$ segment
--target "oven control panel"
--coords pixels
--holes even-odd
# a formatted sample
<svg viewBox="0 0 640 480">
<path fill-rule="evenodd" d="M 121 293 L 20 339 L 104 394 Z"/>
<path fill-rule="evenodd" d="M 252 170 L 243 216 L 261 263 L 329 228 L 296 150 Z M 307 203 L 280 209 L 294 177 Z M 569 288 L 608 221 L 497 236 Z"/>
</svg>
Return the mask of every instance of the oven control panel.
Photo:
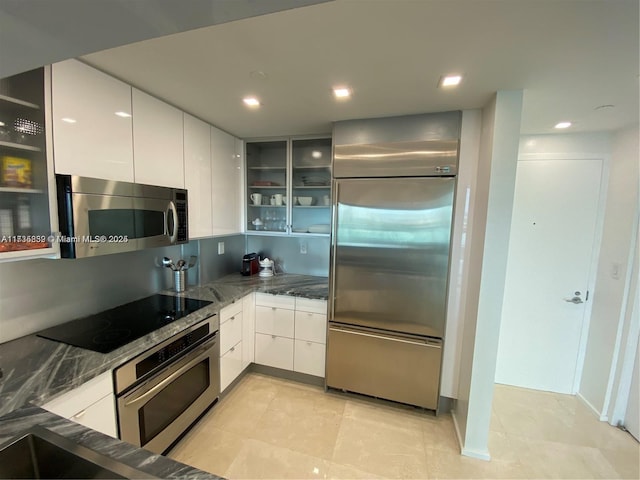
<svg viewBox="0 0 640 480">
<path fill-rule="evenodd" d="M 153 373 L 165 368 L 195 348 L 217 333 L 219 328 L 218 318 L 215 314 L 187 328 L 137 356 L 131 359 L 114 370 L 115 391 L 117 395 L 122 394 L 137 383 L 142 382 Z"/>
<path fill-rule="evenodd" d="M 140 378 L 155 369 L 170 361 L 175 357 L 180 355 L 184 351 L 204 338 L 209 334 L 209 324 L 207 323 L 196 329 L 185 334 L 142 360 L 136 364 L 136 378 Z"/>
</svg>

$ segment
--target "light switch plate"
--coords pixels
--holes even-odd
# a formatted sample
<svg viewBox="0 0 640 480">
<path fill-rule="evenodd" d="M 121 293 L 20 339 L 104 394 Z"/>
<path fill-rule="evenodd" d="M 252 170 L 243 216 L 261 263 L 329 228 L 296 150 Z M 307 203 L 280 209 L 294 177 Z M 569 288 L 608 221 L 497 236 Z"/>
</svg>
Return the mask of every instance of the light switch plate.
<svg viewBox="0 0 640 480">
<path fill-rule="evenodd" d="M 225 253 L 225 246 L 224 242 L 218 242 L 218 254 L 221 255 Z"/>
</svg>

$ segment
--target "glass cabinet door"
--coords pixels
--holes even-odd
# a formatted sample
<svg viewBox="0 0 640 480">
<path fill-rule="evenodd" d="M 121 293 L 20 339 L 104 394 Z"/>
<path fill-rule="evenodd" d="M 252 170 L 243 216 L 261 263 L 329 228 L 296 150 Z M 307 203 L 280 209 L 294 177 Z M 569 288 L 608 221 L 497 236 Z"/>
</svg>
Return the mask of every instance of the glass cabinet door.
<svg viewBox="0 0 640 480">
<path fill-rule="evenodd" d="M 287 210 L 286 206 L 287 196 L 287 140 L 272 140 L 268 141 L 246 142 L 247 184 L 247 231 L 276 232 L 287 232 Z"/>
<path fill-rule="evenodd" d="M 292 233 L 330 234 L 331 208 L 331 138 L 323 139 L 310 139 L 292 140 Z"/>
<path fill-rule="evenodd" d="M 45 114 L 48 97 L 45 93 L 45 67 L 0 80 L 0 261 L 4 259 L 42 253 L 51 248 L 51 225 L 49 185 L 50 163 L 47 159 L 45 133 Z"/>
</svg>

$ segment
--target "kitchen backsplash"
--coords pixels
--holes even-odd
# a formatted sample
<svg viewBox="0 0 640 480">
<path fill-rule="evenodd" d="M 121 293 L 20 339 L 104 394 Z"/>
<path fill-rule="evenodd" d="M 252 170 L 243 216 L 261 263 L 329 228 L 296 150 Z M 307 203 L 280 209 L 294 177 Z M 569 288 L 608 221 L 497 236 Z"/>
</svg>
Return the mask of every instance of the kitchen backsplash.
<svg viewBox="0 0 640 480">
<path fill-rule="evenodd" d="M 231 273 L 240 272 L 241 268 L 242 258 L 245 252 L 245 235 L 232 235 L 234 236 L 216 237 L 199 241 L 200 253 L 200 283 L 206 283 Z M 218 244 L 222 242 L 224 245 L 224 254 L 218 255 Z"/>
<path fill-rule="evenodd" d="M 329 263 L 329 239 L 318 237 L 303 238 L 233 235 L 193 241 L 184 245 L 72 260 L 53 260 L 41 259 L 0 263 L 0 344 L 70 320 L 114 307 L 172 287 L 173 277 L 170 269 L 160 266 L 161 257 L 167 256 L 175 261 L 194 255 L 198 256 L 198 265 L 187 272 L 187 284 L 205 283 L 239 271 L 244 253 L 255 251 L 275 259 L 281 272 L 327 276 Z M 218 255 L 218 242 L 224 242 L 224 254 Z M 300 254 L 301 247 L 306 247 L 307 254 Z"/>
<path fill-rule="evenodd" d="M 326 237 L 290 237 L 268 236 L 247 235 L 247 252 L 255 252 L 260 254 L 261 258 L 267 256 L 275 261 L 278 272 L 310 275 L 327 277 L 329 270 L 330 239 Z"/>
<path fill-rule="evenodd" d="M 184 245 L 150 249 L 134 252 L 70 260 L 52 260 L 42 259 L 10 262 L 0 264 L 0 344 L 79 317 L 97 312 L 150 295 L 164 289 L 172 288 L 173 280 L 171 269 L 159 266 L 162 257 L 167 256 L 176 261 L 181 258 L 187 259 L 191 254 L 200 256 L 198 266 L 186 272 L 188 285 L 198 283 L 200 275 L 199 266 L 204 265 L 202 276 L 205 282 L 238 270 L 244 247 L 244 236 L 223 237 L 225 242 L 225 255 L 217 257 L 217 239 L 194 241 Z M 211 244 L 216 246 L 214 259 Z M 232 262 L 235 270 L 230 270 Z"/>
</svg>

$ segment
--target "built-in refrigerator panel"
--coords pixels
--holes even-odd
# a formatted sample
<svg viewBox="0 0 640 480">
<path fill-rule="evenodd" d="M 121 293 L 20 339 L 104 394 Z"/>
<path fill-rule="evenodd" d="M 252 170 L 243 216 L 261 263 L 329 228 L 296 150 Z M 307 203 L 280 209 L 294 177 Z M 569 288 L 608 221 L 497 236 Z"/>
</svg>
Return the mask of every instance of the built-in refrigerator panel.
<svg viewBox="0 0 640 480">
<path fill-rule="evenodd" d="M 450 241 L 455 183 L 455 177 L 434 177 L 406 178 L 360 178 L 338 179 L 334 181 L 335 208 L 332 243 L 332 260 L 330 286 L 330 321 L 346 325 L 375 328 L 379 330 L 442 338 L 444 336 Z"/>
</svg>

